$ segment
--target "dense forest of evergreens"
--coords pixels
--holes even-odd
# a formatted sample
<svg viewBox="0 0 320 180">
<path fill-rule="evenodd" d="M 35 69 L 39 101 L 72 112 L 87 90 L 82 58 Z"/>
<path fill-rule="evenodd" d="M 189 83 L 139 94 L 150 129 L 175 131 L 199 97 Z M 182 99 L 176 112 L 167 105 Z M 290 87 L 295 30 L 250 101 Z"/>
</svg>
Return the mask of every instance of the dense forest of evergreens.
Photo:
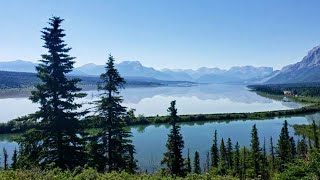
<svg viewBox="0 0 320 180">
<path fill-rule="evenodd" d="M 149 174 L 137 166 L 137 162 L 134 157 L 135 147 L 131 140 L 131 134 L 125 127 L 133 112 L 129 112 L 121 104 L 123 100 L 118 91 L 124 87 L 125 81 L 114 66 L 114 58 L 110 55 L 106 64 L 105 71 L 100 77 L 101 81 L 98 87 L 101 94 L 99 100 L 92 102 L 95 106 L 96 117 L 95 122 L 100 128 L 93 133 L 87 133 L 81 123 L 80 118 L 86 115 L 88 111 L 80 111 L 81 104 L 75 103 L 75 99 L 86 96 L 78 86 L 81 80 L 77 78 L 67 78 L 66 74 L 73 70 L 74 58 L 68 55 L 69 49 L 63 40 L 64 31 L 61 27 L 62 19 L 58 17 L 52 17 L 49 22 L 50 26 L 43 29 L 42 38 L 45 42 L 44 47 L 48 50 L 47 54 L 42 55 L 41 63 L 37 66 L 37 77 L 41 80 L 33 91 L 30 100 L 40 105 L 39 111 L 20 119 L 21 122 L 27 122 L 29 130 L 23 133 L 19 140 L 19 150 L 15 150 L 12 159 L 12 163 L 9 167 L 7 151 L 3 148 L 3 167 L 0 171 L 0 179 L 177 179 L 183 178 L 190 179 L 320 179 L 320 165 L 319 126 L 313 123 L 311 135 L 307 137 L 303 136 L 296 142 L 289 134 L 287 121 L 284 122 L 277 142 L 264 138 L 262 142 L 255 124 L 252 128 L 250 147 L 241 146 L 236 140 L 219 138 L 218 130 L 214 132 L 210 153 L 200 155 L 198 151 L 192 152 L 188 151 L 188 156 L 183 158 L 184 140 L 177 123 L 179 119 L 176 101 L 172 101 L 168 109 L 169 116 L 167 118 L 171 128 L 167 138 L 166 151 L 163 156 L 161 169 L 155 174 Z M 201 155 L 206 157 L 206 162 L 200 162 Z M 194 154 L 194 161 L 190 160 L 190 153 Z M 266 142 L 270 143 L 270 149 L 266 149 Z"/>
<path fill-rule="evenodd" d="M 290 84 L 277 84 L 257 85 L 249 85 L 248 87 L 256 91 L 265 92 L 265 93 L 282 95 L 285 93 L 282 91 L 291 91 L 293 95 L 306 96 L 320 96 L 320 83 L 292 83 Z"/>
</svg>

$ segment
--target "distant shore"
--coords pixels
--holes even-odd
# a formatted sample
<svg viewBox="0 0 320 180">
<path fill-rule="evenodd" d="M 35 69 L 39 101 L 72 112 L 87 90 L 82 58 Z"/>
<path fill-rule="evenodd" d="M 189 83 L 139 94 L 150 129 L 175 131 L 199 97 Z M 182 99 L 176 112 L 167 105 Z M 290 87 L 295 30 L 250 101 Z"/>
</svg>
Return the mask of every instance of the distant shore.
<svg viewBox="0 0 320 180">
<path fill-rule="evenodd" d="M 263 111 L 257 112 L 230 113 L 199 114 L 179 115 L 178 122 L 185 123 L 198 122 L 202 121 L 207 122 L 221 122 L 226 121 L 249 120 L 261 120 L 270 119 L 278 117 L 287 117 L 306 114 L 314 113 L 320 111 L 320 103 L 311 99 L 308 97 L 301 97 L 297 98 L 293 98 L 290 100 L 297 102 L 301 102 L 306 103 L 304 107 L 286 110 Z M 171 122 L 169 116 L 150 116 L 146 117 L 142 116 L 137 116 L 126 120 L 127 126 L 141 125 L 164 124 Z M 28 129 L 36 127 L 36 124 L 27 124 L 21 127 L 21 122 L 14 120 L 12 120 L 6 123 L 0 123 L 0 134 L 20 133 L 25 131 Z M 90 116 L 81 120 L 82 125 L 85 129 L 96 128 L 100 128 L 100 126 L 96 116 Z M 256 92 L 257 94 L 273 99 L 281 100 L 282 96 L 278 95 L 274 95 L 262 92 Z M 7 91 L 13 94 L 16 91 L 20 91 L 24 92 L 26 90 L 17 90 Z"/>
</svg>

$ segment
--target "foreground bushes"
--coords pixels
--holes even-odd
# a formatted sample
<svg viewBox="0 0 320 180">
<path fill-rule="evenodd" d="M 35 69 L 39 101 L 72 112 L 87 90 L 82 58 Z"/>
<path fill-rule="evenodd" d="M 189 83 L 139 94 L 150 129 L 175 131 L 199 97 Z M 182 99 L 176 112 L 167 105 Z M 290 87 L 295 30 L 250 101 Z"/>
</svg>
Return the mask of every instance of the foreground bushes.
<svg viewBox="0 0 320 180">
<path fill-rule="evenodd" d="M 107 180 L 105 179 L 112 180 L 120 180 L 125 179 L 125 180 L 129 179 L 136 180 L 150 180 L 175 179 L 200 180 L 205 179 L 218 180 L 222 179 L 223 180 L 230 180 L 237 179 L 231 177 L 225 176 L 225 177 L 210 175 L 212 174 L 199 175 L 195 174 L 191 174 L 184 178 L 164 176 L 165 175 L 155 174 L 151 175 L 145 174 L 138 174 L 134 175 L 123 172 L 119 173 L 115 172 L 109 173 L 98 173 L 95 169 L 90 168 L 83 170 L 76 170 L 72 172 L 70 171 L 62 171 L 58 169 L 48 170 L 43 171 L 38 169 L 28 170 L 9 170 L 5 171 L 0 169 L 0 179 L 11 180 Z"/>
</svg>

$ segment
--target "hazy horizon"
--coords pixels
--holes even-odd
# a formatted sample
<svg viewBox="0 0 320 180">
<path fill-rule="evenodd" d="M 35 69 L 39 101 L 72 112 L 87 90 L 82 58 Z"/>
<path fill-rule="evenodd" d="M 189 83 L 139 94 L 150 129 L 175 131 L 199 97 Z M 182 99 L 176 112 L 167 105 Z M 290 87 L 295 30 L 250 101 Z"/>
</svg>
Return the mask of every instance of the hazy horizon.
<svg viewBox="0 0 320 180">
<path fill-rule="evenodd" d="M 317 8 L 320 4 L 318 1 L 298 2 L 288 1 L 261 1 L 257 2 L 252 0 L 238 2 L 214 1 L 189 2 L 185 1 L 129 1 L 80 1 L 50 1 L 32 0 L 28 1 L 4 0 L 0 2 L 0 17 L 2 17 L 0 33 L 0 62 L 20 59 L 35 62 L 44 51 L 40 30 L 47 26 L 48 19 L 54 15 L 65 19 L 61 27 L 67 31 L 65 40 L 69 47 L 73 48 L 70 52 L 70 56 L 76 56 L 76 67 L 89 63 L 104 64 L 110 52 L 115 57 L 117 63 L 127 60 L 139 61 L 145 66 L 160 69 L 166 68 L 175 69 L 197 69 L 201 67 L 214 67 L 225 69 L 235 66 L 241 66 L 250 65 L 258 67 L 262 66 L 280 69 L 284 66 L 298 62 L 314 47 L 320 44 L 320 40 L 316 38 L 320 29 L 317 17 Z"/>
<path fill-rule="evenodd" d="M 218 68 L 221 70 L 230 70 L 231 68 L 238 67 L 252 66 L 258 68 L 266 67 L 269 68 L 269 67 L 273 68 L 274 71 L 282 69 L 283 67 L 279 68 L 281 69 L 276 69 L 275 67 L 269 66 L 256 66 L 248 64 L 249 65 L 234 66 L 227 68 L 216 67 L 202 66 L 194 68 L 165 68 L 167 67 L 162 68 L 158 68 L 150 66 L 146 66 L 143 64 L 138 60 L 127 60 L 119 61 L 119 59 L 116 63 L 118 64 L 126 62 L 138 62 L 142 64 L 142 66 L 144 66 L 148 68 L 153 68 L 157 70 L 164 70 L 169 69 L 174 71 L 185 70 L 197 70 L 201 68 Z M 24 60 L 20 59 L 16 59 L 14 60 L 9 60 L 1 61 L 0 59 L 0 63 L 3 62 L 7 62 L 22 61 L 36 63 L 38 63 L 38 61 Z M 88 62 L 88 63 L 80 65 L 76 63 L 75 63 L 74 67 L 77 68 L 86 65 L 91 64 L 100 65 L 98 66 L 105 65 L 105 64 L 100 63 Z"/>
</svg>

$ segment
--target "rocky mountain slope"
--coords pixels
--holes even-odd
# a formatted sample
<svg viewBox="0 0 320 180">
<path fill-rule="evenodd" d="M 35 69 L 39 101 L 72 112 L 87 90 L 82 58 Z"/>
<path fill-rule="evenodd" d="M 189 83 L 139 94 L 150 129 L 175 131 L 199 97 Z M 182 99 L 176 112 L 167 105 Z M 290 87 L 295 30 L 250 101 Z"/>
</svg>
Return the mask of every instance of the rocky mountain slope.
<svg viewBox="0 0 320 180">
<path fill-rule="evenodd" d="M 270 84 L 292 83 L 314 82 L 320 82 L 320 46 L 317 46 L 308 52 L 308 53 L 300 62 L 283 67 L 276 75 L 265 81 L 265 83 Z"/>
</svg>

